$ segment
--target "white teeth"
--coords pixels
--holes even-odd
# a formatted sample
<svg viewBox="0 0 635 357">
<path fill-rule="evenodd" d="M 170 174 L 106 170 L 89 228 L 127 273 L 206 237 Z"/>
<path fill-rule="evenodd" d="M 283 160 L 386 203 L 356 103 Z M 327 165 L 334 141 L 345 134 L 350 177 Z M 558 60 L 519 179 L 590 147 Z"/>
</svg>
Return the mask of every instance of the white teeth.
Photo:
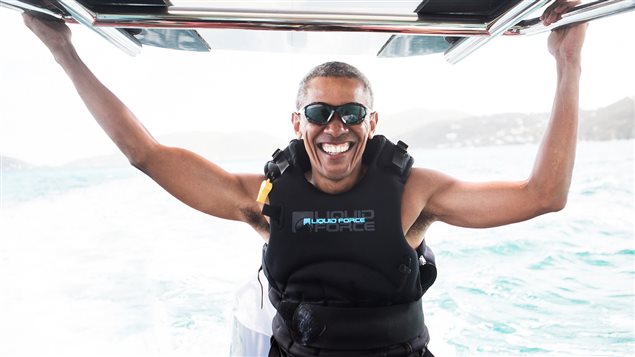
<svg viewBox="0 0 635 357">
<path fill-rule="evenodd" d="M 346 142 L 348 143 L 336 144 L 338 145 L 325 143 L 322 144 L 322 148 L 326 153 L 331 154 L 335 154 L 345 152 L 350 148 L 350 143 Z"/>
</svg>

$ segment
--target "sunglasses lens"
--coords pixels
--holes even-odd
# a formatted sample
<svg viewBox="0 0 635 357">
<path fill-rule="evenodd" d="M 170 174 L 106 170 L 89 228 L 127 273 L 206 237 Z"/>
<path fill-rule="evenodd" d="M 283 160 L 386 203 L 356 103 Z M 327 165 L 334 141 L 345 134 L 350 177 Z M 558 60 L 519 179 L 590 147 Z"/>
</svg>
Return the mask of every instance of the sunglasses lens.
<svg viewBox="0 0 635 357">
<path fill-rule="evenodd" d="M 340 115 L 341 119 L 345 124 L 349 125 L 361 123 L 365 119 L 366 115 L 366 108 L 360 104 L 354 103 L 350 103 L 338 107 L 338 114 Z"/>
<path fill-rule="evenodd" d="M 335 111 L 336 111 L 344 124 L 349 125 L 359 124 L 364 120 L 367 114 L 366 108 L 362 105 L 358 103 L 350 103 L 335 107 L 322 103 L 309 104 L 304 109 L 304 113 L 309 122 L 316 124 L 323 125 L 327 124 Z"/>
<path fill-rule="evenodd" d="M 334 110 L 333 108 L 327 105 L 320 103 L 315 103 L 317 104 L 312 104 L 305 107 L 305 115 L 310 122 L 318 124 L 327 124 Z"/>
</svg>

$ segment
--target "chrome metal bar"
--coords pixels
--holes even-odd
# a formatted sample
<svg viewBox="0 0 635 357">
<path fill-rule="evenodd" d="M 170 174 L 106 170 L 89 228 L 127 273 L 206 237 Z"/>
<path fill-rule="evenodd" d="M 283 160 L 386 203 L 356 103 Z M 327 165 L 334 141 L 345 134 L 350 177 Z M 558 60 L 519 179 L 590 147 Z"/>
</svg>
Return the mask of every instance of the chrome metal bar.
<svg viewBox="0 0 635 357">
<path fill-rule="evenodd" d="M 492 39 L 500 35 L 519 21 L 538 8 L 546 4 L 550 0 L 532 0 L 530 1 L 522 1 L 508 11 L 497 18 L 488 24 L 489 37 L 472 37 L 460 39 L 451 47 L 445 52 L 445 58 L 450 64 L 455 64 L 476 50 L 484 45 Z"/>
<path fill-rule="evenodd" d="M 537 18 L 523 21 L 510 29 L 504 34 L 508 35 L 532 35 L 548 31 L 557 28 L 575 23 L 584 22 L 613 15 L 628 11 L 635 11 L 635 0 L 601 0 L 595 2 L 576 7 L 564 14 L 561 20 L 549 26 L 544 26 L 541 21 Z"/>
<path fill-rule="evenodd" d="M 74 0 L 58 0 L 59 3 L 72 15 L 75 20 L 91 29 L 128 54 L 134 56 L 141 52 L 141 44 L 131 35 L 123 30 L 121 30 L 114 28 L 101 28 L 93 26 L 95 14 L 76 1 Z"/>
<path fill-rule="evenodd" d="M 95 26 L 108 26 L 134 28 L 209 28 L 263 30 L 296 31 L 330 31 L 379 32 L 450 36 L 489 36 L 485 23 L 450 21 L 419 20 L 417 14 L 395 15 L 314 12 L 219 9 L 169 7 L 167 14 L 97 14 L 94 22 Z"/>
<path fill-rule="evenodd" d="M 14 10 L 21 11 L 28 11 L 40 13 L 47 15 L 52 16 L 59 19 L 63 19 L 62 15 L 59 14 L 44 8 L 41 8 L 30 4 L 23 1 L 15 0 L 0 0 L 0 6 Z"/>
<path fill-rule="evenodd" d="M 24 9 L 21 8 L 14 5 L 9 4 L 2 1 L 0 1 L 0 7 L 6 8 L 12 10 L 20 12 L 24 12 Z"/>
<path fill-rule="evenodd" d="M 268 19 L 280 21 L 295 20 L 326 21 L 361 21 L 366 22 L 370 21 L 391 22 L 416 21 L 418 17 L 416 13 L 401 14 L 361 13 L 318 12 L 310 11 L 306 11 L 247 9 L 223 9 L 184 7 L 172 6 L 168 8 L 168 13 L 173 15 L 202 16 L 216 18 L 252 20 Z"/>
</svg>

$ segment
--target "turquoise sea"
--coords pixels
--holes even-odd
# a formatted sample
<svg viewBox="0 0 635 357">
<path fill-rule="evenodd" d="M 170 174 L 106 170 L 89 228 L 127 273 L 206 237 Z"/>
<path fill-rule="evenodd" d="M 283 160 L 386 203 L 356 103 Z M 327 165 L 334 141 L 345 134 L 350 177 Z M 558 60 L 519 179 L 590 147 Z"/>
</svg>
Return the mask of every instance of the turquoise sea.
<svg viewBox="0 0 635 357">
<path fill-rule="evenodd" d="M 0 178 L 0 356 L 228 356 L 232 330 L 232 307 L 236 291 L 247 281 L 255 279 L 259 267 L 261 239 L 245 225 L 213 218 L 186 207 L 133 168 L 93 169 L 39 168 L 2 172 Z M 432 341 L 429 348 L 438 356 L 635 356 L 635 226 L 634 159 L 635 140 L 580 143 L 568 205 L 564 210 L 525 222 L 495 229 L 463 229 L 435 223 L 426 238 L 436 254 L 440 277 L 424 298 L 424 307 Z M 533 145 L 413 151 L 417 165 L 434 168 L 466 180 L 523 179 L 530 172 L 537 147 Z M 258 160 L 220 163 L 230 171 L 259 172 L 267 156 Z"/>
</svg>

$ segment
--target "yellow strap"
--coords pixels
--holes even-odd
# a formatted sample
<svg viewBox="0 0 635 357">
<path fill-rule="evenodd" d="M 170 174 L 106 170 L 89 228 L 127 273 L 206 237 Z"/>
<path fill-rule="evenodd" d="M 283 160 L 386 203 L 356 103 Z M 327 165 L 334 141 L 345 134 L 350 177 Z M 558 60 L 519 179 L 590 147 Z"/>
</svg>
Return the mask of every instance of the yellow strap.
<svg viewBox="0 0 635 357">
<path fill-rule="evenodd" d="M 270 180 L 268 179 L 267 179 L 262 181 L 258 195 L 256 200 L 258 203 L 265 204 L 268 196 L 271 191 L 273 186 Z"/>
</svg>

